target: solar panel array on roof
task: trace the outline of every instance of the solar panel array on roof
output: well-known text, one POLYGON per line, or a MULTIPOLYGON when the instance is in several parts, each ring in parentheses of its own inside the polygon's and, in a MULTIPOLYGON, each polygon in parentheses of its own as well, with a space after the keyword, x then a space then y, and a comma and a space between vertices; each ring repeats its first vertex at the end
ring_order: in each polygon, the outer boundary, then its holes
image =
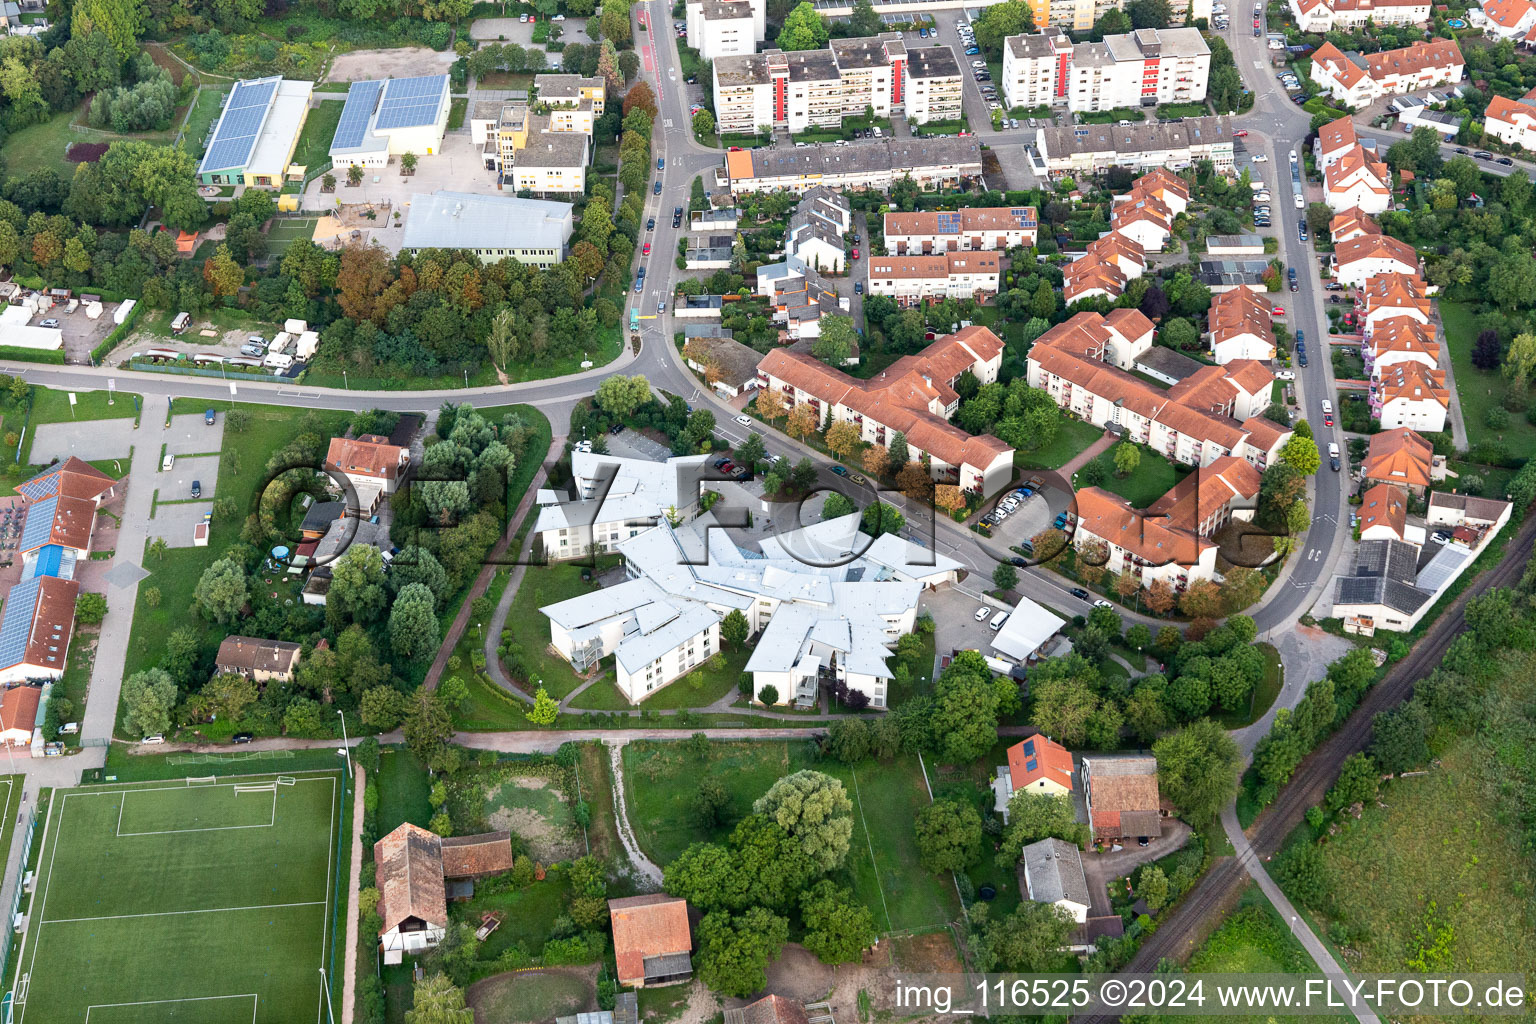
POLYGON ((331 144, 332 149, 352 148, 360 145, 368 131, 369 123, 385 83, 381 81, 354 82, 348 91, 348 95, 331 144))
POLYGON ((386 85, 376 124, 378 130, 427 125, 435 121, 447 75, 390 80, 386 85))
POLYGON ((1026 756, 1033 757, 1035 753, 1035 747, 1033 739, 1024 742, 1023 751, 1026 756))
POLYGON ((956 233, 960 231, 962 226, 961 214, 952 212, 948 213, 940 212, 937 218, 937 228, 940 233, 956 233))
POLYGON ((34 577, 19 582, 12 587, 5 601, 3 615, 0 619, 0 665, 15 665, 23 662, 31 632, 34 613, 37 605, 40 582, 40 578, 34 577))
POLYGON ((202 162, 201 169, 207 171, 241 168, 249 160, 266 117, 267 111, 280 81, 277 77, 254 81, 244 81, 237 83, 219 120, 213 140, 202 162))
POLYGON ((1038 764, 1037 760, 1031 759, 1025 763, 1026 772, 1032 773, 1037 770, 1038 764))
POLYGON ((34 503, 27 512, 18 549, 24 553, 46 544, 50 537, 58 503, 56 495, 34 503))

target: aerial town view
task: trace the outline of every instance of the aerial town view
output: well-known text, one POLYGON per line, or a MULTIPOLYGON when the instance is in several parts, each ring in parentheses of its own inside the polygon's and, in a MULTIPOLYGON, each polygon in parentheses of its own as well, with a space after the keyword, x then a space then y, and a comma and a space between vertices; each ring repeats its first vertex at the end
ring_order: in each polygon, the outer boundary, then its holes
POLYGON ((966 1017, 1106 1024, 1494 1021, 1536 1011, 1536 489, 1536 0, 919 0, 5 0, 0 3, 0 736, 0 1024, 932 1024, 966 1017))

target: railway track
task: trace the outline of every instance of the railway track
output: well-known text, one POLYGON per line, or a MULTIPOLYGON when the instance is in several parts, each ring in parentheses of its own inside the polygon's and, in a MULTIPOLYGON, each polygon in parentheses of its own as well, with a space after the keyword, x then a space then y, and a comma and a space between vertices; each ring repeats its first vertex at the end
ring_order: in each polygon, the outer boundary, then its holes
MULTIPOLYGON (((1255 857, 1268 859, 1303 819, 1307 809, 1321 802, 1346 758, 1370 744, 1373 717, 1410 699, 1415 681, 1427 675, 1441 660, 1447 647, 1464 628, 1466 601, 1491 589, 1510 587, 1518 582, 1536 539, 1536 518, 1529 518, 1507 545, 1503 559, 1469 586, 1441 615, 1412 651, 1366 694, 1342 727, 1317 746, 1302 762, 1276 799, 1248 830, 1255 857)), ((1200 944, 1217 923, 1213 916, 1238 899, 1254 865, 1246 867, 1234 857, 1220 858, 1122 970, 1126 973, 1151 973, 1163 959, 1182 960, 1200 944)), ((1112 1013, 1074 1017, 1075 1024, 1113 1024, 1121 1015, 1112 1013)))

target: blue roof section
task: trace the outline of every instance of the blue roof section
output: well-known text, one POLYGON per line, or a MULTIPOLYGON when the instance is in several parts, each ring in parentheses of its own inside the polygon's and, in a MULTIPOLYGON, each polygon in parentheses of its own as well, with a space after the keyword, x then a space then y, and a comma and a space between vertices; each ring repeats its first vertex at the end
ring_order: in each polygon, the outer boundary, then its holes
POLYGON ((40 594, 40 579, 35 577, 20 582, 12 587, 6 599, 0 621, 0 667, 8 667, 21 663, 25 657, 40 594))
POLYGON ((391 80, 387 82, 379 109, 376 128, 382 130, 428 125, 435 122, 444 94, 448 90, 449 76, 445 74, 391 80))
POLYGON ((36 560, 32 565, 31 576, 60 576, 63 563, 64 548, 57 544, 48 544, 40 549, 36 560))
POLYGON ((354 148, 361 145, 369 129, 369 125, 385 83, 381 81, 352 82, 330 149, 354 148))
POLYGON ((280 77, 237 82, 219 119, 213 138, 199 167, 199 173, 243 168, 250 158, 281 81, 280 77))
POLYGON ((23 554, 48 543, 52 532, 53 521, 57 510, 58 498, 56 495, 36 502, 29 507, 25 520, 18 549, 23 554))

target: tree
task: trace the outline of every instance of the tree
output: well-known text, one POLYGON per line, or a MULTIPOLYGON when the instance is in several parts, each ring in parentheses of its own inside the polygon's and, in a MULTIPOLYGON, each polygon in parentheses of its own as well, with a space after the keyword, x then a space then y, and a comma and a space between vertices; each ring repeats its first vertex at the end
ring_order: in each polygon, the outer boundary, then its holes
POLYGON ((1179 598, 1179 604, 1184 613, 1194 618, 1213 618, 1220 613, 1223 603, 1223 597, 1220 587, 1211 580, 1197 580, 1190 585, 1179 598))
POLYGON ((936 688, 929 723, 940 755, 946 762, 958 764, 976 760, 996 742, 997 715, 996 711, 997 695, 991 684, 991 674, 980 655, 973 651, 962 651, 943 672, 936 688))
POLYGON ((431 590, 424 583, 410 583, 397 594, 392 606, 389 621, 389 631, 392 649, 396 655, 409 660, 434 652, 440 640, 440 627, 435 611, 435 599, 431 590))
POLYGON ((831 871, 840 866, 847 856, 852 832, 852 804, 840 780, 813 770, 803 770, 778 780, 753 806, 753 813, 766 816, 798 842, 801 849, 822 871, 831 871))
POLYGON ((884 446, 877 444, 871 444, 863 453, 861 460, 864 471, 872 476, 879 477, 885 474, 890 464, 889 452, 884 446))
POLYGON ((195 589, 195 600, 204 616, 222 624, 231 623, 241 614, 248 600, 248 590, 245 570, 241 564, 233 558, 225 557, 214 562, 203 573, 195 589))
POLYGON ((862 515, 862 530, 874 539, 885 534, 899 535, 906 525, 905 516, 891 504, 883 502, 876 502, 865 509, 862 515))
POLYGON ((332 564, 332 583, 327 595, 326 610, 327 622, 335 629, 355 622, 366 627, 383 615, 388 602, 388 593, 384 577, 382 555, 378 548, 368 545, 354 545, 332 564))
POLYGON ((694 812, 701 822, 710 826, 718 825, 721 821, 725 810, 730 804, 730 793, 719 780, 711 777, 705 777, 700 783, 692 802, 694 812))
POLYGON ((410 696, 409 706, 403 721, 403 732, 406 743, 421 764, 431 767, 437 762, 453 736, 452 720, 447 708, 434 692, 421 688, 410 696))
POLYGON ((1415 698, 1398 707, 1377 714, 1372 720, 1373 736, 1369 752, 1382 772, 1394 774, 1414 768, 1428 761, 1430 753, 1428 739, 1433 729, 1433 721, 1422 703, 1415 698))
POLYGON ((107 611, 106 596, 100 593, 91 592, 79 594, 75 614, 76 622, 83 625, 95 625, 101 623, 107 611))
POLYGON ((951 798, 934 801, 919 812, 915 820, 916 840, 922 865, 932 872, 963 872, 978 860, 980 854, 983 834, 981 817, 974 805, 967 801, 951 798))
POLYGON ((209 711, 231 721, 237 721, 242 718, 246 709, 258 700, 260 692, 255 682, 243 674, 226 671, 215 676, 200 691, 207 703, 209 711))
POLYGON ((438 973, 426 977, 415 983, 413 990, 413 1007, 405 1013, 406 1024, 473 1024, 475 1011, 466 1007, 463 993, 446 974, 438 973))
POLYGON ((748 621, 739 609, 733 609, 722 621, 720 629, 721 639, 736 649, 742 648, 748 638, 750 631, 748 621))
POLYGON ((651 399, 650 382, 642 375, 629 376, 616 375, 605 378, 597 387, 595 397, 597 405, 621 421, 630 418, 639 407, 651 399))
POLYGON ((758 702, 766 706, 771 706, 779 703, 779 694, 777 688, 771 684, 767 684, 758 690, 758 702))
POLYGON ((983 971, 1042 972, 1060 968, 1065 958, 1062 949, 1075 926, 1071 916, 1055 905, 1025 900, 1008 916, 999 920, 984 919, 973 941, 978 967, 983 971))
POLYGON ((546 726, 553 725, 558 716, 559 705, 547 692, 541 685, 536 692, 533 706, 525 711, 525 717, 535 725, 546 726))
POLYGON ((1088 725, 1092 715, 1099 709, 1100 699, 1084 674, 1062 675, 1053 674, 1033 685, 1033 708, 1031 718, 1032 724, 1068 747, 1082 746, 1086 740, 1088 725))
POLYGON ((802 941, 805 948, 825 964, 858 963, 865 949, 877 942, 878 935, 871 912, 854 898, 852 890, 823 879, 802 895, 800 900, 801 916, 807 931, 802 941))
POLYGON ((777 47, 784 51, 823 49, 829 38, 829 32, 824 22, 811 3, 801 1, 785 18, 777 42, 777 47))
POLYGON ((981 15, 975 22, 975 35, 979 46, 993 56, 1000 56, 1004 38, 1012 35, 1033 33, 1035 27, 1032 7, 1023 0, 1007 0, 1007 2, 995 4, 983 9, 981 15))
POLYGON ((868 724, 860 718, 840 718, 835 720, 828 729, 827 748, 834 757, 846 764, 855 764, 868 757, 870 750, 870 736, 868 724))
POLYGON ((1136 445, 1130 442, 1121 442, 1115 446, 1113 458, 1116 476, 1123 478, 1132 474, 1139 466, 1141 459, 1141 454, 1136 445))
MULTIPOLYGON (((888 447, 889 464, 898 469, 905 466, 911 459, 905 435, 903 431, 895 431, 888 447)), ((1011 3, 1017 0, 1010 0, 1011 3)))
POLYGON ((840 369, 845 365, 852 352, 856 339, 853 323, 850 317, 834 315, 823 317, 819 320, 820 334, 812 346, 812 353, 815 358, 833 367, 840 369))
POLYGON ((1201 823, 1214 818, 1220 810, 1236 793, 1238 777, 1243 761, 1235 742, 1220 725, 1209 719, 1200 719, 1160 739, 1152 747, 1158 766, 1160 790, 1192 821, 1201 823))
POLYGON ((1173 14, 1169 0, 1131 0, 1126 5, 1125 10, 1130 19, 1134 29, 1155 28, 1159 29, 1168 27, 1173 22, 1173 14))
POLYGON ((786 408, 782 394, 770 389, 758 391, 754 401, 757 412, 767 420, 772 421, 784 415, 786 408))
POLYGON ((994 567, 992 578, 995 588, 1001 591, 1008 591, 1017 586, 1019 577, 1018 572, 1012 564, 1005 562, 1000 562, 994 567))
POLYGON ((1078 822, 1070 798, 1060 794, 1052 795, 1025 789, 1013 792, 1008 805, 1008 824, 1004 831, 996 858, 997 865, 1006 871, 1017 863, 1023 847, 1047 838, 1059 839, 1077 845, 1085 844, 1089 838, 1087 825, 1078 822))
POLYGON ((1160 674, 1142 678, 1132 692, 1125 706, 1125 723, 1143 744, 1152 742, 1169 724, 1166 680, 1160 674))
POLYGON ((367 690, 362 695, 359 709, 362 722, 366 725, 381 731, 388 731, 397 727, 407 710, 408 702, 405 695, 391 686, 381 685, 367 690))
POLYGON ((766 987, 766 965, 777 956, 788 936, 788 921, 764 908, 755 906, 738 915, 717 911, 706 914, 697 928, 699 978, 711 989, 726 995, 744 997, 766 987))
POLYGON ((749 433, 748 438, 736 447, 737 462, 742 465, 753 466, 764 459, 766 455, 765 445, 761 436, 756 433, 749 433))
POLYGON ((857 509, 851 500, 839 492, 830 492, 825 499, 821 511, 821 516, 824 521, 838 518, 855 513, 857 509))
POLYGON ((107 37, 121 60, 130 60, 138 51, 137 41, 143 30, 144 13, 142 0, 77 0, 73 5, 69 20, 72 36, 79 39, 99 32, 107 37))
POLYGON ((125 729, 141 737, 164 734, 171 726, 171 711, 177 699, 177 685, 168 672, 159 668, 151 668, 133 674, 123 681, 120 698, 125 729))
POLYGON ((716 123, 713 114, 704 108, 693 115, 692 122, 693 131, 700 137, 712 134, 715 130, 716 123))
MULTIPOLYGON (((1536 334, 1528 333, 1520 333, 1513 338, 1505 355, 1504 374, 1510 381, 1514 390, 1523 391, 1530 382, 1536 369, 1536 334)), ((1533 282, 1530 290, 1523 292, 1523 298, 1536 294, 1536 282, 1533 282)))
POLYGON ((1377 800, 1380 781, 1380 771, 1371 757, 1363 752, 1356 752, 1346 759, 1341 767, 1340 774, 1333 788, 1328 792, 1325 803, 1332 812, 1350 807, 1357 803, 1368 804, 1377 800))
POLYGON ((227 244, 220 244, 216 249, 214 255, 205 260, 203 270, 204 279, 215 299, 236 295, 244 279, 244 270, 233 258, 227 244))
POLYGON ((1169 880, 1160 866, 1154 864, 1143 867, 1140 874, 1137 892, 1146 902, 1149 909, 1155 914, 1168 904, 1170 893, 1169 880))
POLYGON ((1321 461, 1316 442, 1312 439, 1296 433, 1282 446, 1279 456, 1280 462, 1292 468, 1302 475, 1314 475, 1320 467, 1321 461))
POLYGON ((829 450, 839 456, 846 458, 855 453, 861 440, 859 430, 854 424, 843 421, 839 421, 830 425, 826 431, 825 442, 829 450))
POLYGON ((1169 320, 1163 327, 1161 340, 1165 345, 1180 350, 1190 350, 1199 346, 1199 335, 1197 329, 1188 319, 1180 317, 1169 320))
POLYGON ((790 412, 785 427, 785 432, 799 440, 803 440, 816 430, 819 425, 819 418, 817 414, 808 403, 802 403, 795 406, 790 412))

